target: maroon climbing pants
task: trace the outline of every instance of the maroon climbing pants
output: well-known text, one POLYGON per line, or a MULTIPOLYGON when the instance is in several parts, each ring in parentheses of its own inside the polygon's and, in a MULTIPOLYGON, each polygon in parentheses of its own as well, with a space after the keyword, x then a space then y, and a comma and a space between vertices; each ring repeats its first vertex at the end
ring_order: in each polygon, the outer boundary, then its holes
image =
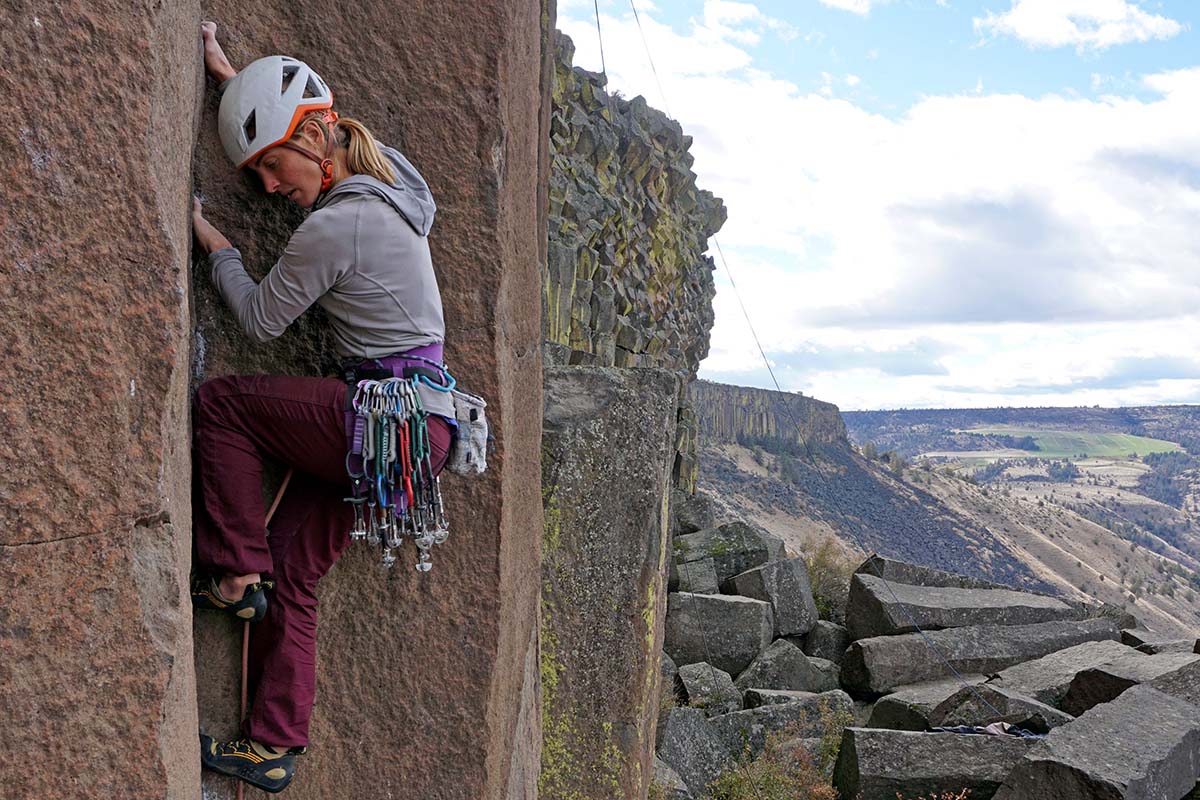
MULTIPOLYGON (((193 512, 198 569, 220 576, 259 573, 276 581, 264 620, 252 625, 248 680, 254 697, 244 732, 259 742, 276 747, 307 746, 309 721, 315 694, 317 604, 316 586, 347 545, 354 515, 343 499, 349 492, 344 463, 346 452, 345 385, 339 380, 267 376, 222 377, 204 383, 197 392, 194 417, 197 498, 193 512), (291 466, 295 471, 268 529, 264 527, 265 508, 262 493, 263 463, 269 457, 291 466)), ((432 464, 436 475, 444 465, 450 441, 450 425, 439 416, 427 418, 432 464)))

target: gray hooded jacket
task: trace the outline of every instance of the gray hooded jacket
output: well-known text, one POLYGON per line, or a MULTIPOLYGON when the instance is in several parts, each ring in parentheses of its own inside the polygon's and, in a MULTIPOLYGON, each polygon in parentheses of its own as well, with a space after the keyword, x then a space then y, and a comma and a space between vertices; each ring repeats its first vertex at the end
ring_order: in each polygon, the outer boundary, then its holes
MULTIPOLYGON (((261 283, 256 283, 245 270, 237 248, 220 249, 209 255, 213 282, 252 341, 263 342, 276 337, 315 302, 329 315, 338 356, 374 358, 445 340, 442 305, 426 237, 432 227, 436 207, 426 182, 400 152, 380 145, 399 178, 392 186, 362 174, 342 180, 329 191, 292 235, 283 254, 261 283)), ((421 398, 429 412, 454 416, 449 396, 426 388, 421 398)))

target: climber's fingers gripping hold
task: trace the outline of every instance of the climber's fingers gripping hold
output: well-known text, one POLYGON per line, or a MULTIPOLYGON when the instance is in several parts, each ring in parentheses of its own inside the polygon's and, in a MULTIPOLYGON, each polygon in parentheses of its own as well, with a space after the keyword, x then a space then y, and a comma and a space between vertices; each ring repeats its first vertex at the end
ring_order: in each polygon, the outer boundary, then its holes
POLYGON ((216 38, 217 27, 215 22, 205 21, 200 25, 204 49, 204 56, 206 69, 219 84, 237 75, 237 70, 232 67, 216 38))
POLYGON ((193 233, 200 247, 209 253, 222 249, 232 247, 227 238, 223 235, 210 223, 203 217, 203 207, 199 197, 193 197, 192 221, 193 233))

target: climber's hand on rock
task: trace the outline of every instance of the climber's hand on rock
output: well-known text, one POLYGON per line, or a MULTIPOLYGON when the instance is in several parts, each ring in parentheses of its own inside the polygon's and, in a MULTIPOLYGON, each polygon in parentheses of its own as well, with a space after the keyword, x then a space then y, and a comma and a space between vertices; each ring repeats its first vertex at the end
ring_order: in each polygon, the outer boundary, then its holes
POLYGON ((231 247, 230 242, 203 217, 202 204, 198 197, 193 197, 192 223, 193 232, 198 244, 207 253, 231 247))
POLYGON ((204 49, 204 56, 206 69, 219 83, 223 82, 235 76, 237 72, 228 61, 221 47, 216 40, 216 22, 204 21, 200 25, 204 49))

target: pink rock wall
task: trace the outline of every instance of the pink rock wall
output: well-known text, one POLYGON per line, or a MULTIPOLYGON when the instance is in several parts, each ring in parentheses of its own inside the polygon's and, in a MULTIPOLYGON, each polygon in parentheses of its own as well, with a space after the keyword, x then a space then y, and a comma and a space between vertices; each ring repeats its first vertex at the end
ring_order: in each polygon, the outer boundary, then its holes
POLYGON ((0 82, 9 120, 0 129, 0 343, 4 354, 0 375, 0 796, 26 798, 195 798, 199 776, 195 750, 196 711, 187 580, 190 542, 189 463, 187 396, 190 329, 185 302, 188 281, 190 170, 201 78, 195 29, 199 5, 185 2, 138 7, 102 2, 7 3, 0 28, 0 82))

